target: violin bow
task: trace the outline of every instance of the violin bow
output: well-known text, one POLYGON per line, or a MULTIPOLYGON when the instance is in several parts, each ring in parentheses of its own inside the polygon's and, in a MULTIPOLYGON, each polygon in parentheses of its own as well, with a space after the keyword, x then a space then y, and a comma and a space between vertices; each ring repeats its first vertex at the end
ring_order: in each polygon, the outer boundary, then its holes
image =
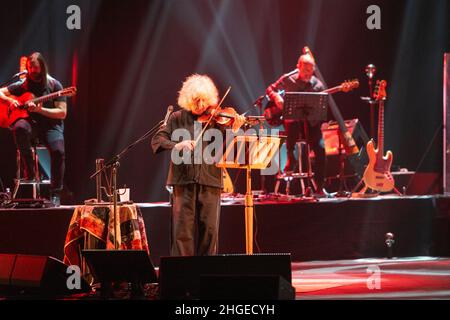
MULTIPOLYGON (((214 116, 212 113, 209 119, 206 124, 202 130, 200 134, 195 141, 194 145, 194 149, 202 137, 207 128, 211 122, 214 116)), ((219 109, 225 99, 229 93, 231 89, 231 86, 230 86, 224 95, 219 103, 214 109, 215 110, 219 109)))

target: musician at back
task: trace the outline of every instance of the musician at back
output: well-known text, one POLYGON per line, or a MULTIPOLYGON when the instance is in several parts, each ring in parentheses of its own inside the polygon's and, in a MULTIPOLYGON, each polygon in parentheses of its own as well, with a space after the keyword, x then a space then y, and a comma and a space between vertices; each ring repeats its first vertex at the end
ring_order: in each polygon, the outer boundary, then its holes
MULTIPOLYGON (((323 189, 325 170, 325 151, 323 144, 321 129, 321 123, 316 121, 308 121, 305 129, 303 121, 289 120, 284 120, 283 123, 287 137, 286 143, 287 155, 287 162, 284 171, 286 173, 298 171, 298 161, 295 156, 294 152, 296 143, 299 138, 304 138, 306 128, 308 135, 308 142, 315 155, 315 160, 313 164, 313 169, 317 186, 317 192, 321 195, 323 189)), ((316 64, 314 58, 308 54, 303 54, 298 58, 297 68, 293 71, 282 76, 274 83, 267 88, 266 92, 270 100, 274 103, 275 113, 281 114, 281 110, 283 110, 284 101, 283 96, 284 92, 319 92, 324 90, 324 86, 321 81, 314 76, 315 66, 316 64)), ((267 108, 265 112, 270 112, 267 108)))

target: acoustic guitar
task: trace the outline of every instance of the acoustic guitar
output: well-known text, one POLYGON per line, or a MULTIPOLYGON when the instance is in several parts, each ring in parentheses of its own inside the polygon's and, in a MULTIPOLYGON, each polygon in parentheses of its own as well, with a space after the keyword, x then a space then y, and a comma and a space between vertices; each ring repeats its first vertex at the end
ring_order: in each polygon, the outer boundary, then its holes
POLYGON ((32 93, 28 92, 25 93, 19 97, 11 96, 18 101, 20 105, 15 108, 10 108, 8 104, 4 101, 0 101, 0 127, 7 128, 11 126, 15 122, 19 119, 30 117, 27 109, 27 105, 29 102, 33 102, 36 104, 42 103, 56 99, 63 96, 70 97, 76 95, 76 87, 69 87, 53 93, 39 97, 35 97, 32 93))
POLYGON ((375 149, 373 138, 367 144, 367 151, 369 159, 369 162, 363 176, 363 180, 366 186, 376 191, 383 192, 388 192, 394 189, 395 185, 394 179, 390 171, 393 159, 393 153, 389 150, 384 157, 384 101, 387 97, 386 92, 386 88, 387 84, 385 80, 381 81, 377 81, 376 87, 374 93, 374 100, 379 102, 379 116, 377 149, 375 149))

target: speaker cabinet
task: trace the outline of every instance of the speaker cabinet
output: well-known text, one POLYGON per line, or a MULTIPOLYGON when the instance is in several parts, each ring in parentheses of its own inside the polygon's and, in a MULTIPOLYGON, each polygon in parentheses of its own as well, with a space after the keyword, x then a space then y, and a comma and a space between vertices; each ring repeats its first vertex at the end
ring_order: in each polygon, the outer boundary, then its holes
POLYGON ((10 284, 11 277, 13 270, 16 258, 16 255, 12 254, 0 254, 0 288, 6 288, 11 285, 10 284))
POLYGON ((181 257, 162 257, 159 274, 161 299, 216 299, 228 297, 232 299, 252 299, 256 297, 260 299, 274 299, 286 296, 293 300, 295 295, 291 283, 291 254, 256 254, 254 255, 229 255, 181 257), (263 291, 264 287, 269 288, 269 292, 263 291), (280 290, 288 293, 284 295, 280 294, 280 290))
POLYGON ((103 283, 117 281, 128 281, 128 282, 144 284, 157 282, 157 274, 152 262, 148 254, 145 250, 115 250, 91 249, 89 250, 83 250, 83 255, 96 282, 103 283))
POLYGON ((67 271, 68 266, 59 260, 49 256, 22 255, 8 254, 0 254, 0 293, 15 296, 20 295, 43 296, 41 297, 51 296, 68 295, 82 292, 86 292, 90 290, 89 286, 81 277, 81 289, 70 290, 67 285, 67 280, 70 275, 67 271))

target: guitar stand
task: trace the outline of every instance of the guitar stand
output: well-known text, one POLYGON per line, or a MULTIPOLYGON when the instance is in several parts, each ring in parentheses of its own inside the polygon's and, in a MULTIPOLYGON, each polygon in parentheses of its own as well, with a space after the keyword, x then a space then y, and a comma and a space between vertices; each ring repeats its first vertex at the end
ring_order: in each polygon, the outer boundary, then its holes
POLYGON ((363 180, 362 178, 351 192, 351 197, 354 198, 370 198, 379 196, 380 193, 373 190, 366 185, 365 184, 363 180), (357 191, 363 184, 364 184, 363 188, 359 191, 357 191), (368 193, 366 192, 369 191, 368 193))
POLYGON ((353 193, 348 191, 347 192, 348 188, 345 175, 345 155, 343 151, 344 151, 342 146, 341 135, 342 134, 338 133, 339 159, 339 172, 337 176, 339 180, 339 188, 335 195, 335 197, 350 197, 353 193))
MULTIPOLYGON (((375 197, 380 195, 380 192, 377 192, 366 185, 365 184, 363 179, 362 178, 352 191, 351 193, 351 197, 354 198, 368 198, 375 197), (363 188, 358 192, 356 191, 362 186, 360 185, 364 184, 363 188), (369 193, 366 192, 369 191, 369 193)), ((398 189, 394 186, 393 190, 398 196, 402 196, 405 194, 400 193, 398 189)))

